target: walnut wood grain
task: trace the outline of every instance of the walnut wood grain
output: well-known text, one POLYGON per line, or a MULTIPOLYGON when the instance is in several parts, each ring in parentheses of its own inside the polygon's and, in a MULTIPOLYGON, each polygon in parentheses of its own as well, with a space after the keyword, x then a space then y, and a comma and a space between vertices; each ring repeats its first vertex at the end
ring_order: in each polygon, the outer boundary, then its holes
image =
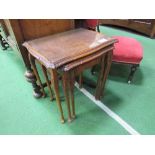
POLYGON ((26 42, 23 44, 29 51, 32 55, 44 63, 44 65, 48 68, 57 68, 65 64, 75 60, 91 54, 109 45, 110 45, 116 41, 115 39, 111 38, 97 32, 96 32, 80 28, 82 29, 77 29, 53 35, 41 38, 26 42), (105 39, 105 42, 102 40, 105 39))

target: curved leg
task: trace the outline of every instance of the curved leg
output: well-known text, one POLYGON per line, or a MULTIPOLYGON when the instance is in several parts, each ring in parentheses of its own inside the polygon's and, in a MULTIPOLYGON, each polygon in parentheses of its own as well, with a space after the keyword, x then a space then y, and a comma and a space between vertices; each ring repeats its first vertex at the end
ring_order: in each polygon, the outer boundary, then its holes
POLYGON ((62 123, 66 122, 64 120, 63 112, 60 99, 59 90, 58 81, 59 83, 58 78, 57 71, 54 69, 52 69, 51 72, 51 80, 53 84, 55 94, 56 98, 56 102, 59 110, 60 111, 61 119, 61 123, 62 123))
POLYGON ((140 65, 137 64, 135 64, 131 66, 131 70, 128 78, 128 83, 130 84, 132 80, 136 70, 138 69, 136 68, 140 65))
POLYGON ((70 101, 69 97, 70 99, 69 94, 68 84, 70 79, 68 77, 68 73, 66 72, 64 72, 63 75, 62 79, 63 78, 62 82, 63 80, 63 87, 64 93, 66 100, 67 107, 68 113, 68 122, 71 122, 72 120, 70 108, 70 101))

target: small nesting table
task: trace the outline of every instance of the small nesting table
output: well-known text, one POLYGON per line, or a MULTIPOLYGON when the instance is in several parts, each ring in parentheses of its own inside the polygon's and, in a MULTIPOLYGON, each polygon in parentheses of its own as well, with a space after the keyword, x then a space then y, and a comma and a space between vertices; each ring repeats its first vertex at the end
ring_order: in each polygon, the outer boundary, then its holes
MULTIPOLYGON (((97 32, 91 31, 86 29, 80 28, 81 29, 76 29, 57 34, 44 37, 25 42, 25 43, 22 45, 26 47, 29 53, 29 58, 31 62, 32 67, 42 89, 44 96, 45 96, 44 90, 37 71, 35 64, 35 59, 41 64, 45 77, 46 77, 47 85, 49 89, 52 97, 52 93, 50 89, 50 82, 47 77, 46 70, 50 71, 51 78, 51 82, 53 86, 57 104, 59 109, 61 118, 61 122, 64 123, 64 119, 63 110, 61 104, 58 85, 59 80, 58 78, 58 74, 60 71, 62 76, 63 81, 64 93, 66 98, 68 111, 69 115, 68 114, 68 120, 71 121, 71 119, 75 117, 74 103, 72 107, 73 112, 73 116, 71 116, 70 109, 69 96, 68 94, 69 90, 73 90, 74 79, 75 75, 79 75, 84 69, 91 67, 97 63, 101 64, 101 73, 100 73, 96 91, 96 98, 99 99, 101 95, 101 88, 102 90, 110 67, 112 55, 112 51, 114 47, 114 43, 116 42, 116 39, 111 38, 97 32), (70 89, 67 89, 68 83, 70 83, 70 89)), ((73 102, 73 93, 71 96, 73 102)))

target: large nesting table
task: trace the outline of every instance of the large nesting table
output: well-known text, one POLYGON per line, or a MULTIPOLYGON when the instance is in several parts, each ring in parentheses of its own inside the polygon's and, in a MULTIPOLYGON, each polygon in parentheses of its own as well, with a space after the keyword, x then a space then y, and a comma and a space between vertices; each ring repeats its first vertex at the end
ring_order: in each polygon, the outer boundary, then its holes
MULTIPOLYGON (((80 29, 76 29, 57 34, 44 37, 28 41, 23 44, 27 49, 29 53, 29 57, 35 74, 39 79, 34 62, 35 58, 42 66, 44 73, 46 68, 50 72, 51 78, 51 83, 53 84, 53 88, 55 93, 56 100, 61 116, 61 121, 63 124, 64 120, 63 112, 60 99, 59 88, 58 82, 59 82, 58 76, 58 72, 62 72, 62 77, 64 89, 64 93, 66 98, 68 111, 69 114, 68 119, 70 122, 75 116, 74 104, 72 107, 73 109, 73 117, 71 116, 70 109, 69 97, 68 93, 69 89, 67 89, 67 85, 70 84, 70 91, 73 90, 74 79, 75 75, 80 75, 83 70, 87 68, 91 67, 96 64, 101 64, 101 69, 97 84, 96 95, 96 99, 99 99, 101 95, 101 91, 103 88, 110 68, 113 48, 116 41, 115 39, 108 37, 100 33, 81 28, 80 29)), ((48 80, 47 87, 51 87, 46 75, 47 82, 48 80)), ((73 93, 71 96, 73 102, 73 93)))

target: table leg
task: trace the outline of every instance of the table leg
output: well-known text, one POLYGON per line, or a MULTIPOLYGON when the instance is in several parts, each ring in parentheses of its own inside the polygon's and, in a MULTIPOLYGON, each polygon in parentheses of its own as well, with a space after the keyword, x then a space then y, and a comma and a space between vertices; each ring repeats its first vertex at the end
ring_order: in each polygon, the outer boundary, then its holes
POLYGON ((107 57, 105 62, 106 62, 104 75, 102 81, 99 93, 99 98, 100 100, 103 93, 104 95, 104 89, 106 80, 109 73, 112 61, 112 51, 110 51, 107 53, 107 57))
POLYGON ((51 81, 53 84, 55 94, 56 98, 57 105, 60 112, 61 118, 61 123, 62 123, 66 122, 64 120, 63 112, 60 99, 59 90, 59 88, 58 81, 59 83, 58 78, 57 71, 54 69, 52 69, 51 72, 51 81))
MULTIPOLYGON (((72 118, 75 118, 76 117, 75 110, 74 97, 74 89, 75 77, 74 72, 71 72, 70 79, 71 77, 70 84, 70 94, 71 98, 72 112, 72 118)), ((82 74, 81 75, 82 77, 82 74)))
POLYGON ((66 100, 67 107, 68 111, 68 122, 71 122, 72 120, 70 108, 70 101, 69 97, 70 99, 69 94, 69 87, 68 86, 69 82, 71 82, 69 77, 68 76, 68 72, 64 72, 63 75, 62 79, 63 83, 63 87, 64 93, 66 100))
POLYGON ((42 84, 41 80, 38 73, 35 62, 35 60, 31 54, 29 54, 29 59, 32 66, 32 68, 37 79, 42 90, 43 96, 44 98, 46 96, 43 85, 42 84))
POLYGON ((51 89, 50 84, 47 73, 46 68, 41 64, 40 64, 45 78, 46 80, 47 85, 49 90, 51 101, 54 99, 53 94, 51 89))
POLYGON ((106 54, 105 53, 101 59, 101 66, 100 73, 98 77, 96 89, 95 96, 96 100, 100 100, 99 99, 101 88, 102 82, 105 70, 105 58, 106 54))

